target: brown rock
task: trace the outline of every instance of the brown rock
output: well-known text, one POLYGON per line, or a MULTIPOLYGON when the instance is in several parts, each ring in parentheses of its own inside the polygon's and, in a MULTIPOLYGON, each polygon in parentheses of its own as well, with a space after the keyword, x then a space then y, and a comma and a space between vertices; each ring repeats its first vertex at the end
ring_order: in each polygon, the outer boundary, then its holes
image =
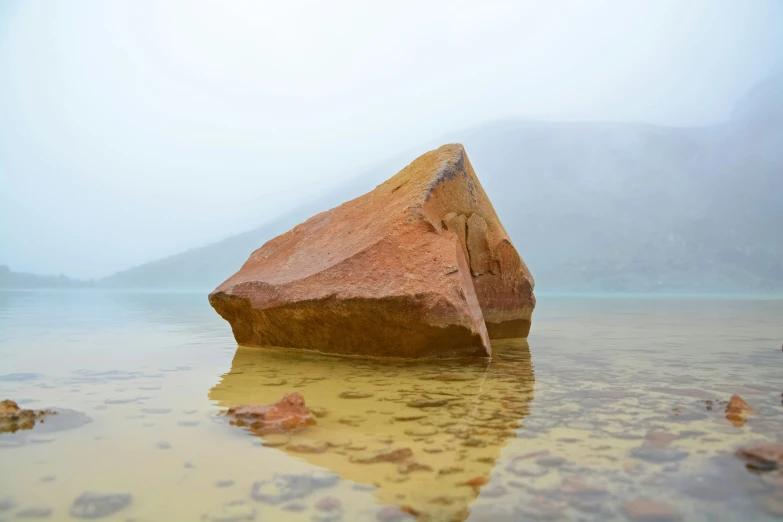
POLYGON ((4 400, 0 402, 0 433, 12 433, 21 430, 27 430, 32 429, 35 425, 37 420, 42 419, 44 416, 57 414, 50 410, 24 410, 19 407, 15 401, 9 400, 4 400))
POLYGON ((743 426, 748 416, 752 415, 754 411, 752 407, 738 395, 734 394, 731 398, 726 407, 726 417, 734 426, 739 427, 743 426))
POLYGON ((761 442, 748 446, 739 448, 736 453, 737 456, 747 461, 753 467, 763 470, 771 470, 783 468, 783 443, 775 442, 761 442))
POLYGON ((4 417, 18 414, 20 411, 20 409, 16 402, 11 400, 3 400, 0 404, 0 416, 4 417))
POLYGON ((276 403, 271 405, 245 405, 230 408, 227 412, 228 417, 232 417, 231 424, 239 426, 245 426, 255 433, 259 434, 294 431, 316 423, 315 420, 305 405, 304 399, 300 393, 288 393, 276 403))
POLYGON ((284 234, 273 239, 254 252, 240 270, 209 295, 210 304, 230 323, 237 342, 242 345, 281 346, 313 349, 329 353, 405 357, 490 356, 490 338, 527 337, 534 304, 533 279, 502 226, 461 145, 448 145, 427 153, 369 193, 317 215, 284 234))
POLYGON ((625 503, 623 506, 624 513, 631 519, 640 522, 662 522, 677 521, 682 519, 683 515, 678 511, 666 504, 661 502, 643 498, 639 498, 625 503))

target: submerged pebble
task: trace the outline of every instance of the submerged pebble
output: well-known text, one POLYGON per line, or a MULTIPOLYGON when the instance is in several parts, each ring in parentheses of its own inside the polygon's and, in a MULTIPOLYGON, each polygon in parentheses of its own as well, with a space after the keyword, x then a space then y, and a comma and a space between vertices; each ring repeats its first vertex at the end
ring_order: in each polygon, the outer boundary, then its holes
POLYGON ((253 484, 251 494, 254 500, 274 505, 292 500, 305 498, 317 490, 334 486, 339 480, 339 476, 329 473, 315 473, 313 474, 276 474, 271 479, 258 481, 253 484))
POLYGON ((638 459, 654 463, 665 463, 679 461, 684 459, 688 456, 688 452, 683 450, 679 450, 675 448, 662 448, 642 445, 644 446, 631 449, 631 456, 638 459))
POLYGON ((391 448, 366 456, 353 456, 350 460, 357 463, 369 464, 383 462, 400 462, 412 456, 414 452, 409 448, 391 448))
POLYGON ((11 510, 16 507, 17 503, 12 497, 6 496, 0 496, 0 513, 2 513, 11 510))
POLYGON ((315 505, 315 509, 326 512, 331 512, 338 511, 342 509, 342 503, 339 498, 331 496, 320 499, 315 505))
POLYGON ((375 517, 378 522, 411 522, 416 519, 410 514, 395 506, 387 506, 378 510, 375 517))
POLYGON ((245 502, 246 501, 239 500, 221 506, 204 514, 201 519, 206 522, 235 522, 252 521, 256 519, 256 509, 245 502))
POLYGON ((72 517, 86 519, 93 519, 105 517, 120 511, 131 504, 132 498, 131 494, 106 494, 94 492, 86 492, 73 501, 69 512, 72 517))
POLYGON ((373 393, 354 391, 346 391, 339 394, 339 397, 345 399, 358 399, 369 398, 373 396, 373 393))
POLYGON ((51 516, 53 511, 49 508, 36 507, 32 508, 28 508, 17 512, 15 515, 17 518, 36 519, 47 518, 51 516))
POLYGON ((307 510, 307 505, 302 502, 298 502, 294 501, 296 502, 291 502, 282 506, 281 509, 286 511, 297 512, 301 512, 307 510))

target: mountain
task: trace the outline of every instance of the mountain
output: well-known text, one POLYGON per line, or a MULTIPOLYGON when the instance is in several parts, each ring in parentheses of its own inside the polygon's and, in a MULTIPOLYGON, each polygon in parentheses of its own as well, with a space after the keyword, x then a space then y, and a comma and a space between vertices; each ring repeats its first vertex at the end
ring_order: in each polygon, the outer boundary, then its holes
POLYGON ((9 267, 4 265, 0 265, 0 289, 25 289, 48 288, 83 288, 93 286, 92 282, 76 280, 71 279, 62 274, 58 276, 47 276, 25 273, 11 271, 9 267))
POLYGON ((538 291, 728 292, 767 292, 783 290, 783 94, 783 74, 774 75, 751 90, 738 104, 729 122, 702 128, 676 128, 630 123, 545 122, 514 120, 497 122, 459 132, 389 161, 280 218, 254 230, 215 243, 121 272, 100 282, 104 286, 213 288, 240 267, 252 251, 310 216, 360 195, 388 178, 421 153, 446 142, 463 142, 474 168, 509 233, 534 275, 538 291))

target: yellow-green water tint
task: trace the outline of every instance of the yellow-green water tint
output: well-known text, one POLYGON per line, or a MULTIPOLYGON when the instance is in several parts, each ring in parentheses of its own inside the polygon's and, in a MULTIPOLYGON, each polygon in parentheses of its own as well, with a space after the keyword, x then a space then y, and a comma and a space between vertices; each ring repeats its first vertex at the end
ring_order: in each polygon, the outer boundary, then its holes
POLYGON ((90 418, 64 416, 60 426, 0 436, 0 520, 18 520, 24 514, 49 512, 48 520, 77 520, 68 514, 76 499, 88 491, 131 496, 125 507, 99 520, 120 521, 232 520, 333 521, 413 519, 401 507, 423 520, 630 520, 625 503, 641 497, 664 503, 688 521, 780 520, 775 510, 782 493, 780 473, 750 473, 732 453, 738 445, 783 437, 783 301, 728 299, 540 298, 529 340, 495 343, 494 361, 400 362, 337 358, 280 349, 237 348, 226 325, 209 307, 201 293, 81 292, 0 292, 0 398, 12 398, 25 408, 67 408, 90 418), (270 435, 263 439, 229 424, 221 412, 235 404, 272 402, 291 391, 299 391, 318 416, 318 424, 293 436, 270 435), (735 427, 724 418, 721 403, 738 392, 757 412, 743 427, 735 427), (262 497, 279 491, 270 480, 284 475, 300 477, 299 498, 272 503, 262 497), (378 450, 410 448, 407 470, 395 462, 357 463, 378 450), (478 477, 488 479, 482 487, 460 485, 478 477), (441 405, 421 408, 417 400, 447 401, 441 405))
POLYGON ((377 487, 376 497, 383 504, 399 505, 438 519, 458 520, 466 518, 467 508, 476 497, 483 479, 488 479, 503 446, 513 439, 533 400, 534 380, 529 348, 526 339, 496 341, 492 363, 477 361, 405 362, 338 358, 277 348, 265 349, 240 347, 234 357, 231 369, 210 392, 209 397, 223 408, 244 404, 269 404, 278 400, 283 390, 300 392, 317 417, 317 424, 291 436, 277 435, 265 437, 266 443, 357 483, 377 487))

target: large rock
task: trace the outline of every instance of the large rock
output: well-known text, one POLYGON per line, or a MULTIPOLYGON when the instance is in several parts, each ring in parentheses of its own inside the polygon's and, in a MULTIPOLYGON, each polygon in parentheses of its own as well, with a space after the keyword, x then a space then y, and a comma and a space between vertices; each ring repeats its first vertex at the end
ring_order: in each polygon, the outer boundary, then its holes
POLYGON ((338 354, 405 357, 491 356, 490 338, 526 337, 534 308, 533 279, 502 226, 461 145, 447 145, 423 155, 373 191, 314 217, 266 243, 253 253, 240 270, 209 295, 210 304, 231 324, 236 341, 242 345, 269 345, 305 348, 338 354))

